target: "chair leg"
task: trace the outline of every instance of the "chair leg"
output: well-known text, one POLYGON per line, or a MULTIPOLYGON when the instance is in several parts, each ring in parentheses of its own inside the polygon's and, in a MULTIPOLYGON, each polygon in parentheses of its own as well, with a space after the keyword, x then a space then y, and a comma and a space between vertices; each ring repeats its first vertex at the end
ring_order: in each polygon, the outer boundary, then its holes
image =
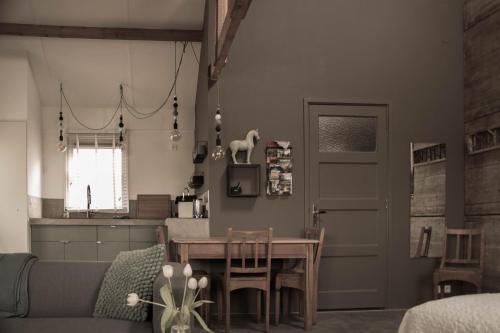
POLYGON ((217 319, 219 324, 221 324, 223 319, 222 316, 223 318, 223 290, 222 285, 219 285, 217 289, 217 319))
POLYGON ((229 333, 230 331, 230 322, 231 318, 230 307, 230 290, 229 286, 226 286, 225 291, 225 319, 226 333, 229 333))
POLYGON ((281 296, 280 289, 276 289, 275 292, 275 325, 279 325, 280 315, 280 300, 281 296))
POLYGON ((285 318, 289 316, 289 295, 290 293, 289 288, 285 288, 283 291, 283 302, 282 306, 283 310, 283 318, 285 318))
POLYGON ((305 301, 304 292, 299 291, 295 291, 296 295, 297 293, 298 305, 298 312, 300 317, 304 317, 304 303, 305 301))
POLYGON ((265 305, 265 331, 268 332, 269 332, 270 326, 270 289, 269 289, 265 291, 265 298, 266 296, 265 305))
POLYGON ((259 323, 260 323, 261 319, 262 309, 261 311, 262 297, 262 290, 257 290, 256 297, 256 322, 259 323))

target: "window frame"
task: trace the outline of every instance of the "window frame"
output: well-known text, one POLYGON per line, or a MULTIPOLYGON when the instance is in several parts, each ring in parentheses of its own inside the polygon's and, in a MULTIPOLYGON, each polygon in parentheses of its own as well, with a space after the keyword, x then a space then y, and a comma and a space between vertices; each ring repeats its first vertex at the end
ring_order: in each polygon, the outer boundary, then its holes
MULTIPOLYGON (((65 193, 64 210, 70 212, 78 213, 79 212, 87 212, 87 209, 81 209, 70 207, 68 208, 70 183, 69 162, 72 153, 71 151, 78 146, 77 141, 80 136, 89 139, 89 137, 94 137, 97 141, 102 140, 113 140, 116 144, 115 149, 121 149, 122 169, 122 173, 121 177, 122 183, 122 208, 113 209, 115 208, 90 209, 92 212, 107 213, 129 213, 129 201, 128 178, 128 137, 124 131, 123 136, 124 139, 122 143, 118 145, 119 139, 119 133, 66 133, 68 147, 65 153, 65 193)), ((84 144, 85 149, 93 146, 88 144, 84 144)), ((108 147, 100 149, 110 149, 108 147)))

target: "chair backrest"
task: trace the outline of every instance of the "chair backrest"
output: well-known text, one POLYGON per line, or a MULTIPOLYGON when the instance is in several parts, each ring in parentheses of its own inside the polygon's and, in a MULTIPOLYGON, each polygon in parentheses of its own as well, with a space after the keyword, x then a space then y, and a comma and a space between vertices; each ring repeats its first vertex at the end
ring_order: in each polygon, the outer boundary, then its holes
POLYGON ((483 268, 484 254, 484 229, 450 229, 445 227, 445 231, 443 255, 441 262, 441 268, 454 266, 456 267, 479 268, 482 272, 483 268))
POLYGON ((229 277, 231 273, 245 273, 249 274, 262 273, 267 273, 270 277, 271 269, 272 245, 272 239, 273 229, 257 231, 237 231, 229 228, 227 232, 226 259, 226 275, 229 277))
POLYGON ((326 228, 323 227, 319 228, 306 228, 305 231, 305 238, 308 239, 314 239, 320 241, 315 245, 314 252, 314 270, 316 277, 319 271, 319 266, 321 258, 323 245, 324 243, 325 229, 326 228))

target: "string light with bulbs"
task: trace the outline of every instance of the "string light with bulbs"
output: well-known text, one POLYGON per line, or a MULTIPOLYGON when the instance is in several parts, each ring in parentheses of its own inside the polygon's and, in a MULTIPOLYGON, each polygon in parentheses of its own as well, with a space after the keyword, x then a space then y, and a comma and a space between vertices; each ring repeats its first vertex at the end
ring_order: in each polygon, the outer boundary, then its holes
MULTIPOLYGON (((181 139, 182 135, 178 128, 178 98, 176 92, 176 85, 187 46, 189 42, 183 42, 182 52, 178 64, 177 63, 176 41, 174 44, 175 53, 174 58, 174 79, 170 88, 168 94, 159 107, 149 112, 141 111, 128 102, 124 94, 123 85, 120 83, 120 99, 110 119, 102 127, 92 127, 87 125, 81 121, 74 111, 65 94, 62 83, 60 83, 60 97, 58 121, 59 121, 59 135, 58 150, 62 152, 66 152, 67 146, 64 140, 64 132, 63 123, 64 119, 63 108, 63 101, 69 111, 69 113, 81 127, 93 131, 99 131, 108 128, 119 113, 119 140, 122 145, 124 142, 124 137, 123 133, 124 129, 123 108, 133 117, 140 120, 150 118, 160 112, 167 104, 167 102, 174 92, 173 115, 173 129, 171 133, 170 138, 174 146, 181 139)), ((194 59, 198 62, 197 56, 191 41, 191 49, 194 55, 194 59)))
POLYGON ((225 150, 222 146, 221 131, 222 133, 222 119, 220 103, 220 102, 219 79, 216 84, 217 94, 217 107, 215 115, 215 121, 216 141, 216 145, 212 153, 212 157, 215 161, 220 160, 224 159, 225 155, 225 150))

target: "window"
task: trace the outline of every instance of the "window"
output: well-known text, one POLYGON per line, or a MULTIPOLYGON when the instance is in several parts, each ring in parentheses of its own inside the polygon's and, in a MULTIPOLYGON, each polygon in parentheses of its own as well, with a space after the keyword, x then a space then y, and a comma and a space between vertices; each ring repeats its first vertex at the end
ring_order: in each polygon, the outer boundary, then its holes
POLYGON ((87 210, 87 192, 89 187, 91 200, 90 209, 98 211, 113 211, 128 212, 127 159, 125 145, 119 145, 117 134, 69 134, 68 139, 66 196, 65 206, 67 210, 72 211, 87 210))

